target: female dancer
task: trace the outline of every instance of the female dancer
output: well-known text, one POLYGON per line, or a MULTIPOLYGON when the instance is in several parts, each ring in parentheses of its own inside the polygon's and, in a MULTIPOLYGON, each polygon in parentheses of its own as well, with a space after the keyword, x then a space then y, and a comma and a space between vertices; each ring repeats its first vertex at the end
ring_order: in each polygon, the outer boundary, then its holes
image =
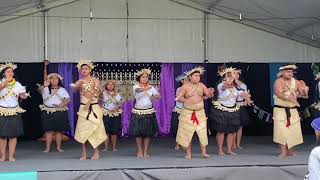
POLYGON ((158 125, 156 120, 155 111, 152 104, 152 100, 160 98, 160 94, 155 87, 149 84, 149 77, 151 73, 151 69, 142 69, 136 73, 136 78, 137 84, 133 86, 133 91, 135 100, 135 104, 132 110, 132 116, 129 130, 131 135, 136 136, 137 152, 137 158, 150 158, 148 151, 149 149, 150 137, 154 136, 158 131, 158 125))
POLYGON ((14 64, 10 63, 0 64, 0 71, 2 77, 0 85, 0 152, 1 158, 0 156, 0 161, 6 161, 6 151, 8 145, 9 153, 9 161, 15 161, 14 157, 17 141, 17 137, 22 136, 23 134, 23 124, 21 116, 21 113, 25 112, 19 105, 19 98, 25 99, 30 95, 26 91, 25 87, 18 82, 14 79, 14 70, 18 67, 14 64))

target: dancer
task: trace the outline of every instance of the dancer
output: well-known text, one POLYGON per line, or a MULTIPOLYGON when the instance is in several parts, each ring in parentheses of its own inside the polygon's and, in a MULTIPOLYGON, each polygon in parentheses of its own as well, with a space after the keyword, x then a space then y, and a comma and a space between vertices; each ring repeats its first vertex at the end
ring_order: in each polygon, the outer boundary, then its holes
POLYGON ((143 69, 136 72, 136 80, 138 83, 133 86, 133 92, 135 100, 135 104, 132 110, 132 114, 129 131, 131 135, 136 137, 137 151, 137 158, 149 158, 150 156, 148 152, 149 148, 150 138, 158 133, 159 128, 156 120, 155 111, 152 104, 152 100, 156 99, 160 99, 160 94, 157 89, 153 86, 149 84, 149 78, 151 73, 151 69, 143 69))
POLYGON ((103 109, 99 106, 100 84, 99 80, 91 76, 91 71, 93 70, 94 66, 91 61, 87 60, 80 60, 77 66, 82 75, 82 79, 78 80, 75 84, 70 84, 75 90, 79 90, 81 94, 81 98, 80 100, 81 104, 79 108, 78 115, 78 119, 77 123, 74 137, 78 142, 82 144, 82 152, 80 160, 87 160, 87 155, 86 142, 88 141, 94 149, 94 152, 91 158, 93 160, 99 159, 99 151, 98 146, 104 142, 107 138, 104 126, 103 119, 103 109))
POLYGON ((39 91, 42 95, 43 100, 43 104, 39 106, 42 112, 42 127, 45 132, 46 147, 43 152, 47 153, 50 152, 53 135, 55 136, 56 148, 58 152, 63 152, 61 145, 62 138, 63 132, 69 131, 70 129, 68 118, 67 109, 70 100, 70 96, 66 90, 62 85, 62 81, 63 77, 56 73, 52 73, 47 76, 47 71, 48 61, 44 61, 44 82, 42 86, 39 86, 39 91))
POLYGON ((235 78, 234 79, 233 74, 236 69, 231 67, 228 68, 226 68, 218 74, 223 78, 221 82, 217 84, 216 91, 217 93, 214 101, 212 101, 213 106, 209 115, 212 131, 216 130, 217 132, 216 137, 217 145, 217 154, 220 156, 225 155, 223 148, 224 137, 227 133, 227 155, 237 155, 233 152, 232 147, 234 142, 235 134, 239 129, 240 125, 240 106, 236 102, 239 96, 246 100, 249 100, 250 96, 247 92, 237 89, 237 86, 235 78))
MULTIPOLYGON (((183 106, 184 105, 180 102, 176 101, 175 107, 172 113, 171 124, 171 134, 175 137, 176 137, 178 126, 179 121, 179 117, 181 110, 183 106)), ((179 86, 176 91, 176 96, 178 96, 182 85, 186 83, 187 82, 185 74, 181 74, 183 75, 179 75, 176 79, 176 81, 179 85, 179 86)), ((180 148, 178 143, 176 143, 175 148, 175 150, 179 150, 180 148)))
POLYGON ((311 66, 311 68, 315 77, 315 84, 313 100, 314 102, 311 107, 310 110, 313 119, 314 119, 311 124, 311 126, 315 129, 316 141, 318 143, 320 135, 320 74, 319 70, 320 71, 319 67, 315 64, 313 63, 311 66))
POLYGON ((314 103, 312 105, 311 110, 310 108, 311 112, 313 118, 317 118, 320 117, 320 70, 319 66, 313 63, 311 66, 312 72, 313 70, 313 74, 315 77, 315 83, 314 88, 313 99, 314 103))
MULTIPOLYGON (((233 147, 235 149, 242 149, 241 145, 241 141, 242 137, 243 127, 248 125, 250 123, 250 119, 249 115, 247 111, 247 106, 251 106, 252 102, 253 103, 250 99, 246 101, 240 96, 238 96, 237 100, 237 104, 239 104, 240 108, 240 125, 239 129, 235 135, 235 141, 233 147)), ((237 86, 236 88, 239 90, 246 92, 249 94, 250 94, 246 84, 240 80, 240 78, 241 70, 236 70, 232 72, 235 79, 237 86)))
POLYGON ((102 94, 103 103, 104 115, 104 124, 107 135, 108 136, 109 136, 105 142, 105 149, 102 151, 108 151, 108 146, 110 137, 111 137, 112 147, 113 152, 117 152, 117 139, 118 135, 121 130, 121 115, 122 111, 121 108, 122 102, 122 98, 120 94, 116 92, 115 88, 116 84, 116 81, 112 80, 108 80, 105 85, 105 88, 102 94))
POLYGON ((297 100, 299 98, 306 98, 308 95, 308 91, 309 89, 306 85, 303 80, 296 80, 294 77, 294 71, 298 68, 294 65, 286 65, 279 68, 278 78, 276 80, 274 84, 274 107, 273 111, 274 129, 274 134, 273 141, 279 144, 280 152, 279 157, 283 158, 287 156, 292 156, 296 154, 293 150, 293 147, 299 144, 303 143, 303 139, 301 130, 300 119, 297 109, 300 106, 297 100))
POLYGON ((184 84, 179 91, 179 94, 176 99, 179 102, 183 103, 183 107, 180 114, 179 118, 179 122, 176 140, 178 144, 186 149, 185 159, 192 159, 192 149, 191 151, 192 137, 196 131, 200 141, 201 153, 202 158, 209 158, 210 156, 207 152, 206 146, 208 145, 207 126, 207 119, 204 108, 204 104, 203 100, 213 97, 213 89, 208 89, 204 84, 200 82, 200 78, 204 71, 203 67, 197 67, 185 73, 189 80, 190 81, 184 84))
POLYGON ((21 114, 25 112, 19 105, 19 98, 25 99, 30 95, 26 92, 26 88, 16 81, 14 77, 14 70, 18 67, 14 64, 10 63, 0 64, 1 81, 0 86, 0 157, 0 161, 6 161, 6 155, 7 147, 8 145, 9 153, 8 160, 12 162, 16 159, 14 158, 17 141, 17 137, 22 136, 23 134, 23 124, 21 114))

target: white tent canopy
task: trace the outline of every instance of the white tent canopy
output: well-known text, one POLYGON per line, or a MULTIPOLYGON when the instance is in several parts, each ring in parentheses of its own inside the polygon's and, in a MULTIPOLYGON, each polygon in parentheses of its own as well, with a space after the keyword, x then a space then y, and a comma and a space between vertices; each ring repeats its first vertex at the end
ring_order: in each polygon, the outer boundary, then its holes
POLYGON ((272 0, 189 0, 41 0, 14 0, 10 1, 0 0, 0 59, 4 61, 27 62, 39 62, 46 58, 55 62, 74 62, 81 58, 90 58, 96 61, 123 62, 201 62, 207 59, 211 62, 316 62, 320 60, 319 39, 319 13, 320 2, 316 0, 301 1, 297 0, 284 0, 280 1, 272 0))

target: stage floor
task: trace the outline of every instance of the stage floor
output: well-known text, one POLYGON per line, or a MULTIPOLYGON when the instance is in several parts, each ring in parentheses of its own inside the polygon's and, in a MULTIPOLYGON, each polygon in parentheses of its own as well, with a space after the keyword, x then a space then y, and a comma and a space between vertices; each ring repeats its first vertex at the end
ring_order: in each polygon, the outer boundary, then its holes
MULTIPOLYGON (((138 160, 135 156, 136 148, 134 139, 130 138, 121 138, 119 143, 118 152, 101 152, 101 159, 94 161, 90 160, 82 161, 79 160, 80 150, 80 145, 74 141, 69 141, 63 144, 64 151, 62 154, 55 151, 48 153, 43 153, 43 143, 36 141, 19 142, 17 147, 16 156, 16 162, 0 162, 0 172, 35 171, 40 172, 63 171, 112 170, 127 169, 125 170, 154 169, 186 168, 217 167, 231 167, 270 166, 274 167, 281 166, 305 166, 308 161, 308 157, 310 152, 315 145, 315 141, 314 136, 304 136, 304 144, 297 147, 297 156, 284 159, 279 159, 277 156, 278 150, 277 145, 272 142, 272 137, 244 137, 242 146, 245 147, 241 150, 237 150, 238 156, 226 156, 220 157, 215 155, 216 145, 214 137, 210 137, 209 142, 209 153, 213 156, 208 159, 200 158, 198 141, 194 142, 193 151, 193 160, 188 160, 184 159, 184 152, 174 150, 174 138, 153 138, 150 151, 151 158, 138 160)), ((88 156, 92 154, 90 152, 88 156)))

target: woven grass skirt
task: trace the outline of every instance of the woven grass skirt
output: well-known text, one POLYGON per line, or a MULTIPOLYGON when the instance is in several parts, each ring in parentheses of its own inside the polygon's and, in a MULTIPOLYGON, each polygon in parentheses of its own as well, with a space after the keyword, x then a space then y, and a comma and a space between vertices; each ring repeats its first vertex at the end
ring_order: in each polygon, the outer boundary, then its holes
POLYGON ((129 133, 131 135, 137 137, 151 137, 156 135, 159 131, 159 129, 154 111, 152 112, 151 111, 153 110, 147 109, 145 110, 133 109, 133 111, 130 124, 129 133), (152 113, 143 113, 144 112, 150 112, 152 113), (141 113, 137 113, 135 112, 141 112, 141 113))
POLYGON ((53 131, 64 132, 71 130, 70 129, 68 117, 67 111, 60 111, 49 113, 48 113, 45 111, 43 111, 42 114, 42 127, 45 132, 49 131, 53 131))
POLYGON ((17 115, 9 116, 0 116, 0 138, 15 138, 23 135, 24 131, 23 130, 23 124, 21 116, 21 114, 15 114, 17 115))
POLYGON ((216 131, 222 133, 233 133, 237 132, 240 127, 241 123, 240 114, 240 110, 230 111, 224 111, 215 107, 212 107, 210 113, 209 112, 210 125, 211 131, 216 131))
POLYGON ((103 117, 104 124, 106 132, 106 133, 112 135, 116 135, 120 133, 121 131, 121 115, 110 117, 112 116, 106 115, 104 116, 103 117))

